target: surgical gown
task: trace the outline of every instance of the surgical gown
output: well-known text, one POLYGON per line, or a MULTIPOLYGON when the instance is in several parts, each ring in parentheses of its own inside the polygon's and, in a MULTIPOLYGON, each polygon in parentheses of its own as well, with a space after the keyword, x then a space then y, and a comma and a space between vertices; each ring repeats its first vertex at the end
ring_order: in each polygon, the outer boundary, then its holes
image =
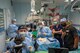
MULTIPOLYGON (((29 45, 30 46, 32 46, 32 51, 34 51, 34 47, 32 41, 33 40, 28 39, 30 38, 25 37, 25 40, 21 43, 25 45, 25 47, 22 47, 22 53, 30 53, 29 45)), ((16 45, 16 44, 13 40, 9 42, 7 46, 7 47, 11 48, 9 49, 11 53, 12 50, 12 47, 16 45)), ((14 52, 15 52, 15 51, 14 50, 14 52)))
POLYGON ((38 51, 47 51, 49 47, 50 48, 60 48, 60 44, 58 40, 54 38, 44 38, 46 39, 42 39, 44 40, 42 41, 38 39, 37 38, 37 42, 39 46, 38 47, 38 51))
POLYGON ((7 30, 7 34, 9 38, 13 38, 16 37, 17 33, 15 32, 19 29, 18 28, 15 24, 13 24, 9 25, 9 28, 7 30))
POLYGON ((43 28, 39 28, 38 31, 38 33, 42 33, 37 35, 39 39, 39 37, 45 38, 52 37, 52 33, 49 27, 44 26, 43 28), (45 33, 46 33, 46 35, 42 34, 45 33))

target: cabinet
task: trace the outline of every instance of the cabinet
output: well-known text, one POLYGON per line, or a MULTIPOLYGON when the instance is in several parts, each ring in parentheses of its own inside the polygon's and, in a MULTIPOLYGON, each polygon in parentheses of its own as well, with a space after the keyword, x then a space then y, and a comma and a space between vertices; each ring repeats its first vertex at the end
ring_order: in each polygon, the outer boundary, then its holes
POLYGON ((0 9, 0 32, 4 31, 4 13, 3 9, 0 9))

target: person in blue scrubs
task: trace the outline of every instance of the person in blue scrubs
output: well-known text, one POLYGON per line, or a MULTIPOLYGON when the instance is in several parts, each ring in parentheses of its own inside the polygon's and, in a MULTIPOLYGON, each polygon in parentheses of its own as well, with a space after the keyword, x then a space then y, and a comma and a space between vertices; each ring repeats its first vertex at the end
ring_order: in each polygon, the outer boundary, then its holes
POLYGON ((54 36, 54 38, 56 38, 60 43, 60 47, 63 47, 63 41, 61 37, 62 37, 62 28, 63 28, 60 24, 59 20, 55 20, 54 18, 53 24, 54 24, 52 32, 54 36))
POLYGON ((12 38, 16 37, 17 33, 18 27, 16 24, 16 19, 12 19, 12 24, 10 24, 7 30, 7 32, 8 38, 12 38))
POLYGON ((45 26, 45 23, 42 21, 38 23, 39 27, 37 30, 38 30, 38 36, 37 34, 38 38, 40 37, 43 38, 47 38, 52 37, 52 32, 49 27, 45 26))
POLYGON ((22 27, 19 27, 18 31, 18 35, 14 38, 16 39, 10 41, 7 46, 8 49, 6 50, 8 50, 12 53, 12 52, 16 52, 21 53, 19 52, 24 53, 29 53, 34 51, 34 48, 32 40, 30 38, 26 37, 23 35, 23 30, 25 34, 27 32, 23 29, 26 29, 25 26, 20 26, 22 27), (21 32, 22 32, 22 33, 21 34, 21 32))
POLYGON ((23 28, 17 31, 20 32, 17 34, 22 35, 30 39, 32 39, 32 35, 31 32, 29 32, 27 27, 24 25, 23 25, 18 28, 23 28))
POLYGON ((34 47, 30 39, 26 37, 22 36, 24 37, 19 37, 21 36, 17 37, 16 36, 15 40, 13 40, 9 42, 7 47, 9 52, 12 53, 12 52, 16 52, 21 53, 19 52, 23 53, 27 53, 32 52, 34 51, 34 47))
POLYGON ((41 42, 43 41, 38 42, 38 39, 41 38, 47 38, 52 37, 52 32, 49 27, 45 26, 45 23, 42 21, 41 21, 38 23, 39 27, 37 29, 37 35, 34 46, 35 47, 35 51, 37 51, 40 45, 38 44, 41 42))
POLYGON ((31 23, 27 24, 26 26, 28 30, 28 32, 32 32, 31 23))

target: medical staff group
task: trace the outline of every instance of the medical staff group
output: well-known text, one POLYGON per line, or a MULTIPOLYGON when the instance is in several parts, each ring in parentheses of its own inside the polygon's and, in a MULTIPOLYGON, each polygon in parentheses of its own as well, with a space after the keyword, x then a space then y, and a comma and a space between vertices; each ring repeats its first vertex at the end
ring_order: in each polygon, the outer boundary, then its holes
POLYGON ((16 21, 16 19, 12 19, 12 24, 10 24, 7 30, 7 37, 8 43, 6 45, 5 53, 33 53, 37 51, 47 51, 49 47, 50 48, 62 48, 60 47, 68 48, 70 50, 74 50, 78 49, 78 36, 76 28, 71 25, 72 24, 66 24, 69 22, 65 19, 67 18, 63 18, 58 20, 54 19, 53 21, 53 25, 51 25, 51 27, 46 26, 45 21, 39 21, 37 24, 36 22, 32 24, 23 25, 17 26, 16 21))

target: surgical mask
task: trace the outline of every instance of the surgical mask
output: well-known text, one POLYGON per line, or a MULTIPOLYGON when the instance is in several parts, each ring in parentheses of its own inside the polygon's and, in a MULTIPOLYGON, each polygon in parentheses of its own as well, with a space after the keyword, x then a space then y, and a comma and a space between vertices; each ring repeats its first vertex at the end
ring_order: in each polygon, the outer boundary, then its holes
POLYGON ((26 32, 19 32, 19 34, 25 36, 26 34, 26 32))
POLYGON ((16 25, 16 21, 14 24, 16 25))
POLYGON ((35 22, 34 25, 37 25, 35 22))
POLYGON ((54 25, 58 24, 58 22, 53 22, 54 25))
POLYGON ((30 29, 31 28, 27 28, 29 32, 30 29))
POLYGON ((41 28, 44 26, 40 25, 38 26, 41 28))

